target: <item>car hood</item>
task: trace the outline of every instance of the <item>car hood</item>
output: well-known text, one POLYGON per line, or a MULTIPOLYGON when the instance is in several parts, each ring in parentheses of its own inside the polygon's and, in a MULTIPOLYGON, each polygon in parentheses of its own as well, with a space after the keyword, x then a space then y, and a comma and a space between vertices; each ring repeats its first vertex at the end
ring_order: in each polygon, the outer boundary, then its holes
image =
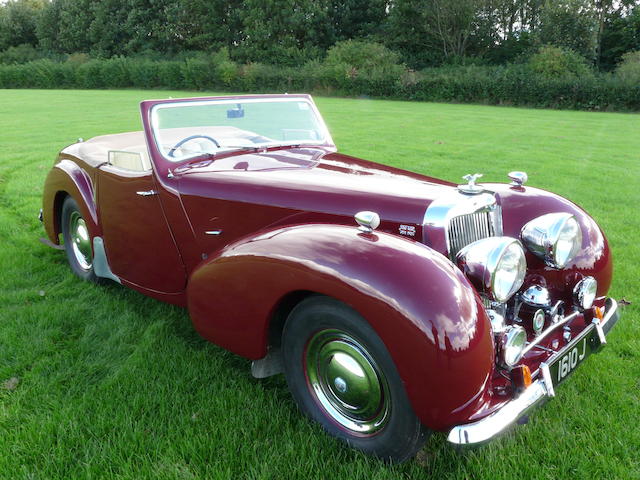
POLYGON ((237 154, 213 160, 204 161, 175 171, 180 177, 179 189, 188 209, 189 197, 211 198, 278 207, 299 211, 351 216, 362 210, 376 211, 383 221, 398 223, 421 224, 427 207, 433 200, 454 190, 456 185, 444 181, 337 153, 321 148, 294 148, 270 150, 259 153, 237 154))

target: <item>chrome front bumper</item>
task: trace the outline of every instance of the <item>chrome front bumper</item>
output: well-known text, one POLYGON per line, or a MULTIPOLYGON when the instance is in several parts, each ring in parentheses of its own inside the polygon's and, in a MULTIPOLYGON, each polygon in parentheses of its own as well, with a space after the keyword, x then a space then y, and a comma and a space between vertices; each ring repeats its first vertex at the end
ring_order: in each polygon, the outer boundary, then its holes
MULTIPOLYGON (((506 430, 529 411, 549 397, 555 396, 554 389, 548 365, 544 362, 540 367, 537 379, 516 398, 506 404, 495 412, 476 422, 453 427, 448 435, 448 442, 457 445, 477 445, 488 441, 506 430)), ((606 301, 605 314, 602 322, 596 324, 595 328, 602 344, 606 343, 605 336, 618 320, 620 315, 616 301, 608 297, 606 301)), ((556 353, 548 361, 550 365, 556 357, 565 354, 564 349, 556 353)))

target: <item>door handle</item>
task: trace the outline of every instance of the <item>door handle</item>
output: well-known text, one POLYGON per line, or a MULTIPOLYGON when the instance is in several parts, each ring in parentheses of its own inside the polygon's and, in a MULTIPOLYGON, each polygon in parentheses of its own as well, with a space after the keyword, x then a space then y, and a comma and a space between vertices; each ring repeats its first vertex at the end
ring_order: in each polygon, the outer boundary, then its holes
POLYGON ((148 196, 157 195, 157 192, 153 190, 150 190, 146 191, 137 191, 136 194, 142 196, 148 196))

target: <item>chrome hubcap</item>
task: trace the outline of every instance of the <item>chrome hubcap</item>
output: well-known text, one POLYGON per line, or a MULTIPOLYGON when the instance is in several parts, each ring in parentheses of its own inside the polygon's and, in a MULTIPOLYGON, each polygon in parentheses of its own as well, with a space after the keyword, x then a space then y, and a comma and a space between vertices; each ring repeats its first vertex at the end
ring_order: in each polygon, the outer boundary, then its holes
POLYGON ((92 256, 90 238, 86 224, 79 212, 73 212, 70 217, 69 231, 72 249, 75 259, 80 267, 85 270, 89 270, 92 265, 92 256))
POLYGON ((331 418, 343 427, 360 434, 373 434, 382 428, 388 420, 391 408, 388 384, 384 376, 364 347, 354 338, 344 332, 331 329, 318 332, 312 336, 307 345, 305 357, 306 374, 312 391, 320 404, 331 418))

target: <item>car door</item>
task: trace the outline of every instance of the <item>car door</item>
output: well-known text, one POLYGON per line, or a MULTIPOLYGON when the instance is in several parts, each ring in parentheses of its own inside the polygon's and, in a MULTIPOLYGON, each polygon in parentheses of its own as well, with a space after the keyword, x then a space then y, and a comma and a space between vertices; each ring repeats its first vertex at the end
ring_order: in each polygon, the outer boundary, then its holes
POLYGON ((128 160, 125 155, 117 156, 118 152, 109 152, 109 163, 100 167, 98 177, 98 208, 108 260, 112 271, 119 277, 140 287, 164 293, 176 293, 184 290, 186 282, 186 273, 181 257, 163 212, 158 194, 158 190, 149 165, 128 160))

